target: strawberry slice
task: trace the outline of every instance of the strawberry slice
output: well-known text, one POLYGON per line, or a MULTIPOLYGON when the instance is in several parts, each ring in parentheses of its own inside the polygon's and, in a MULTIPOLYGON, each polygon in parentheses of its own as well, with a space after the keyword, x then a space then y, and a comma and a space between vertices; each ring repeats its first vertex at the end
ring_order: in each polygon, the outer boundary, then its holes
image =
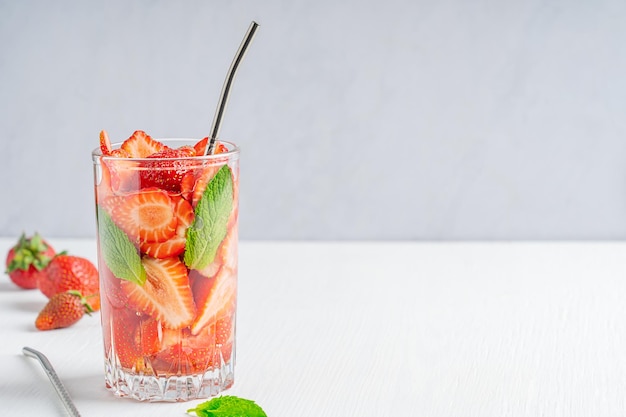
POLYGON ((227 364, 230 360, 233 352, 233 345, 235 337, 234 318, 234 310, 232 314, 229 315, 217 320, 216 325, 216 343, 221 353, 223 362, 227 364))
POLYGON ((176 257, 161 259, 154 259, 146 256, 141 260, 146 271, 147 279, 143 286, 130 281, 123 281, 121 285, 128 298, 129 304, 135 306, 138 310, 163 323, 163 328, 178 329, 188 326, 195 317, 195 307, 189 283, 186 266, 176 257))
MULTIPOLYGON (((207 136, 199 141, 193 146, 196 152, 196 156, 204 156, 205 154, 209 139, 207 136)), ((221 142, 217 142, 214 147, 214 150, 213 154, 217 154, 224 153, 228 151, 227 147, 221 142)))
POLYGON ((180 192, 182 197, 189 201, 192 200, 194 184, 195 184, 196 178, 194 171, 189 171, 183 175, 180 185, 180 192))
POLYGON ((109 181, 111 190, 115 193, 127 192, 138 188, 139 181, 139 177, 137 168, 138 166, 137 162, 127 159, 131 157, 128 152, 121 148, 111 150, 109 155, 105 158, 101 158, 101 166, 108 171, 109 181))
POLYGON ((105 309, 109 308, 113 310, 132 308, 127 304, 127 298, 120 285, 124 281, 121 279, 116 277, 110 270, 104 261, 102 261, 102 255, 98 258, 101 260, 98 265, 101 291, 101 298, 103 299, 101 303, 102 309, 102 318, 107 316, 105 309))
POLYGON ((126 198, 122 196, 113 194, 107 195, 102 194, 98 201, 99 206, 105 210, 111 217, 114 217, 114 213, 118 207, 124 204, 125 199, 126 198))
POLYGON ((102 154, 103 155, 108 156, 111 154, 112 148, 111 143, 109 139, 108 134, 105 130, 102 130, 99 135, 100 141, 100 147, 102 154))
POLYGON ((181 330, 176 330, 164 329, 163 336, 162 350, 156 354, 154 362, 156 367, 167 375, 174 375, 204 373, 212 367, 214 362, 215 343, 214 336, 210 341, 208 337, 198 337, 191 335, 188 327, 181 330))
POLYGON ((150 362, 141 354, 141 339, 138 340, 137 337, 141 316, 132 310, 122 309, 116 309, 111 311, 110 316, 107 317, 110 328, 110 335, 105 331, 105 344, 106 354, 109 355, 109 349, 106 340, 110 336, 113 350, 123 368, 136 372, 142 372, 149 373, 151 370, 150 362))
POLYGON ((228 315, 223 316, 216 321, 216 343, 221 346, 226 345, 234 340, 233 336, 235 313, 233 308, 228 315))
POLYGON ((178 222, 176 232, 177 235, 184 238, 186 233, 187 228, 193 223, 195 216, 193 208, 189 202, 183 198, 179 198, 176 203, 175 210, 175 214, 178 222))
POLYGON ((175 236, 163 242, 142 243, 140 246, 142 252, 151 257, 161 259, 177 256, 184 252, 186 240, 185 238, 174 235, 175 236))
POLYGON ((152 318, 147 318, 142 320, 135 330, 134 335, 135 345, 142 356, 148 357, 157 354, 161 348, 161 339, 163 331, 162 323, 152 318))
POLYGON ((176 232, 174 236, 163 242, 157 242, 143 243, 139 246, 142 252, 152 257, 161 259, 179 255, 185 250, 186 238, 186 229, 192 224, 195 215, 192 207, 190 203, 181 197, 177 197, 177 201, 175 204, 175 216, 177 220, 176 232))
POLYGON ((111 150, 110 156, 116 157, 119 158, 130 158, 132 157, 129 151, 125 149, 121 148, 117 148, 119 149, 115 149, 111 150))
MULTIPOLYGON (((233 351, 234 333, 234 304, 230 303, 230 310, 225 310, 224 314, 220 313, 220 318, 212 321, 202 328, 198 334, 193 334, 188 327, 179 330, 163 329, 163 335, 161 344, 162 348, 155 356, 154 364, 159 370, 170 374, 193 373, 203 373, 215 367, 220 367, 231 359, 233 351)), ((205 299, 216 282, 215 278, 206 278, 194 270, 190 270, 189 277, 195 295, 205 294, 205 299)))
POLYGON ((165 149, 165 145, 160 142, 153 139, 143 131, 137 130, 127 139, 122 143, 121 148, 129 154, 133 158, 144 158, 161 151, 165 149))
POLYGON ((222 143, 218 143, 215 145, 215 149, 213 153, 214 154, 219 154, 228 152, 228 148, 222 143))
POLYGON ((156 187, 177 193, 181 191, 181 183, 187 174, 192 171, 194 165, 194 161, 190 159, 183 159, 196 156, 195 149, 187 145, 176 149, 167 148, 148 156, 149 159, 155 159, 155 162, 147 161, 142 164, 144 168, 141 173, 141 184, 143 188, 156 187))
POLYGON ((208 142, 209 137, 205 137, 196 143, 194 146, 196 156, 201 156, 205 155, 206 149, 208 142))
POLYGON ((236 275, 229 267, 222 267, 215 276, 213 283, 207 283, 203 285, 197 282, 194 285, 194 298, 198 311, 196 316, 191 325, 191 330, 192 334, 196 335, 200 333, 204 327, 220 319, 229 315, 234 311, 236 303, 237 283, 236 275))
POLYGON ((194 185, 192 192, 191 197, 192 206, 195 208, 198 202, 202 197, 204 191, 211 180, 219 170, 222 167, 218 165, 211 165, 203 168, 197 176, 194 185))
POLYGON ((193 335, 188 328, 176 330, 163 329, 162 350, 154 356, 155 367, 169 374, 194 373, 203 373, 212 368, 220 367, 225 363, 229 362, 233 354, 234 336, 234 315, 230 315, 205 327, 203 332, 197 335, 193 335))
MULTIPOLYGON (((193 188, 190 199, 194 208, 195 208, 198 202, 201 198, 207 186, 216 174, 226 163, 217 163, 215 164, 206 166, 203 168, 198 170, 193 188)), ((234 202, 237 203, 238 193, 238 169, 231 169, 231 173, 233 177, 233 188, 234 202)))
POLYGON ((117 201, 105 203, 105 210, 108 203, 113 206, 110 213, 114 222, 127 233, 131 241, 148 242, 163 242, 175 235, 177 222, 174 210, 175 206, 167 192, 157 189, 145 189, 140 191, 123 196, 121 204, 115 204, 117 201))
POLYGON ((129 191, 138 188, 136 184, 139 184, 135 162, 123 159, 129 157, 128 153, 122 149, 110 149, 110 143, 106 144, 101 144, 103 155, 100 159, 101 179, 97 186, 97 199, 99 200, 107 196, 117 193, 129 191), (111 157, 120 158, 115 160, 111 157), (108 145, 109 149, 105 149, 108 145), (105 150, 108 153, 104 154, 105 150))

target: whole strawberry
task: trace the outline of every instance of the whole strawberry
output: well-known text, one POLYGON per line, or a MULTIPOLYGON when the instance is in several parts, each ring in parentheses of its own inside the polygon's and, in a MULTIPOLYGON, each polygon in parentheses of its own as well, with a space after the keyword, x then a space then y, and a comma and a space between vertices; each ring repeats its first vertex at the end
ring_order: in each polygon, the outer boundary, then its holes
POLYGON ((94 311, 100 310, 99 287, 98 271, 91 261, 85 258, 69 255, 62 254, 54 257, 50 262, 46 269, 45 274, 40 276, 37 285, 43 294, 50 298, 59 293, 65 292, 69 290, 77 290, 88 299, 94 311))
POLYGON ((38 233, 31 237, 22 234, 16 245, 9 250, 6 260, 6 272, 14 283, 20 287, 26 289, 32 289, 37 288, 37 281, 52 258, 55 254, 55 251, 38 233))
POLYGON ((36 328, 40 330, 50 330, 60 328, 68 327, 76 323, 82 318, 84 314, 89 314, 94 311, 85 297, 83 297, 79 291, 72 290, 60 293, 53 296, 39 314, 35 322, 36 328))
POLYGON ((193 160, 180 159, 196 156, 196 150, 192 147, 188 146, 184 146, 176 149, 167 148, 162 150, 147 157, 149 159, 153 159, 156 161, 146 161, 141 165, 147 169, 141 171, 140 175, 142 188, 158 187, 164 190, 177 193, 181 191, 181 183, 188 173, 193 171, 193 160))

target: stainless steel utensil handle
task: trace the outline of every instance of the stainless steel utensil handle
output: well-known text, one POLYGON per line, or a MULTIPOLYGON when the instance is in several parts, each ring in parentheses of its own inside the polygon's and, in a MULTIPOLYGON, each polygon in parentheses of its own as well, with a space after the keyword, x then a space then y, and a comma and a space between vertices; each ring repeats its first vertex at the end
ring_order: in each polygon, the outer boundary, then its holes
POLYGON ((45 355, 38 351, 29 347, 23 347, 22 351, 27 356, 37 359, 44 369, 62 402, 72 417, 80 417, 80 415, 68 393, 51 364, 45 355))

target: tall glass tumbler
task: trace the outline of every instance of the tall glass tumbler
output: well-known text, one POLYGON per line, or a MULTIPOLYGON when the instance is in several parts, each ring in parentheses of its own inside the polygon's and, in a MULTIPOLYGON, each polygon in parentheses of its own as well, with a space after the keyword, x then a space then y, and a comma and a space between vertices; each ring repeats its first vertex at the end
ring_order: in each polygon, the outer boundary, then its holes
MULTIPOLYGON (((98 259, 102 302, 101 313, 105 360, 105 384, 115 395, 145 401, 183 401, 211 397, 232 386, 234 381, 237 278, 239 148, 232 143, 221 142, 216 154, 205 156, 191 156, 132 158, 102 154, 100 149, 93 150, 98 246, 98 259)), ((166 139, 159 141, 172 150, 192 148, 196 140, 166 139)), ((114 144, 112 149, 119 149, 120 144, 114 144)))

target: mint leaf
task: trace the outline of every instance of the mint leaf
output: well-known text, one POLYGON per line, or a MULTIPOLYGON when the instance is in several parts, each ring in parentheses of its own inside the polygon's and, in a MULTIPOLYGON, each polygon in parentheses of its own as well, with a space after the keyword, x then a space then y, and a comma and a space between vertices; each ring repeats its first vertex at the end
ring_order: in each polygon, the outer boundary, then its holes
POLYGON ((117 278, 123 279, 143 285, 146 279, 146 272, 141 262, 140 256, 136 248, 131 242, 128 237, 113 221, 107 212, 98 205, 97 212, 99 226, 98 231, 99 236, 100 250, 106 265, 117 278))
POLYGON ((186 413, 195 412, 198 417, 267 417, 266 413, 254 401, 241 398, 234 396, 221 396, 200 404, 196 408, 188 409, 186 413))
POLYGON ((228 166, 224 165, 215 175, 207 186, 195 209, 195 218, 193 223, 187 230, 186 235, 187 239, 184 262, 191 269, 202 269, 213 261, 218 248, 227 233, 227 225, 229 216, 233 206, 233 190, 232 173, 228 166))

